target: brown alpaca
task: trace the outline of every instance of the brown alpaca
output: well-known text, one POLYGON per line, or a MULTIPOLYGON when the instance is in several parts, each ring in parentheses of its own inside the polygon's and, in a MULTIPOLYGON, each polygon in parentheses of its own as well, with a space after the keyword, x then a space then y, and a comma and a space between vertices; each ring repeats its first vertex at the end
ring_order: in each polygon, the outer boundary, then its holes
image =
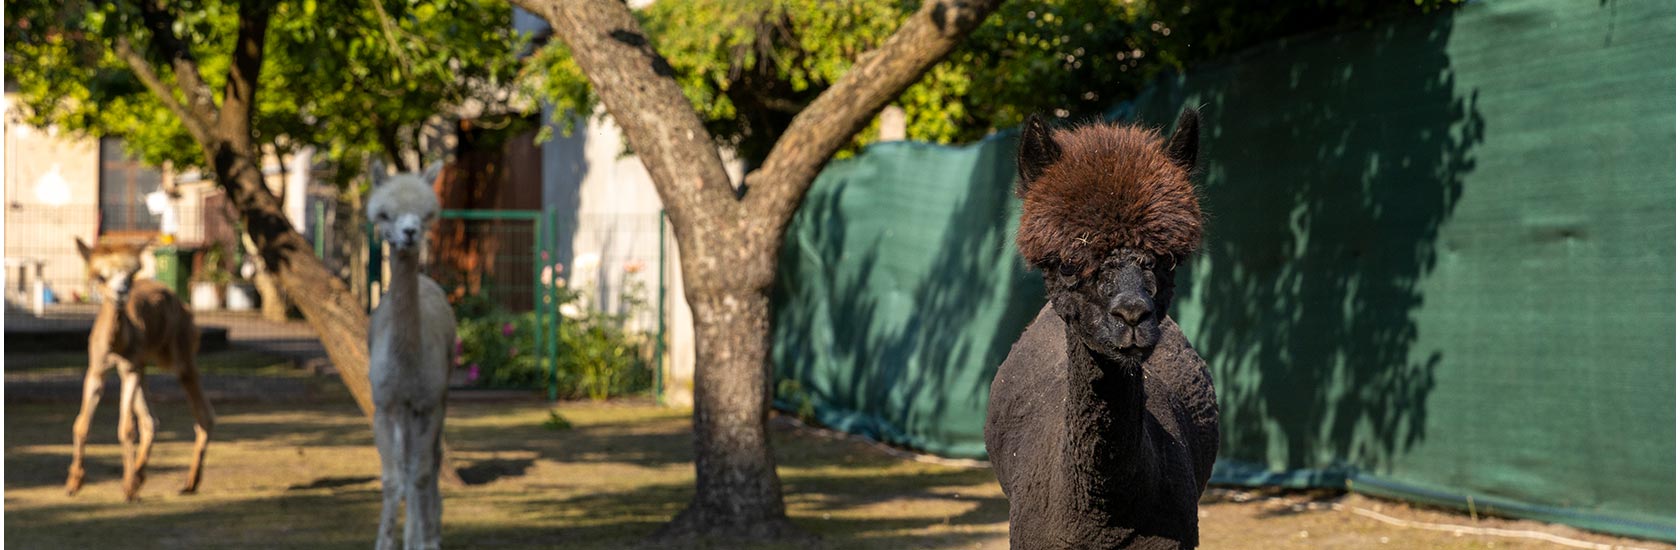
POLYGON ((188 398, 195 421, 195 444, 191 464, 181 494, 196 491, 215 416, 200 387, 195 363, 199 334, 190 311, 163 284, 147 279, 136 280, 142 247, 101 243, 91 248, 77 238, 76 244, 99 291, 102 303, 89 338, 89 367, 85 377, 82 407, 74 423, 72 459, 65 490, 72 496, 80 490, 85 473, 82 464, 84 447, 94 412, 103 393, 105 372, 116 366, 122 386, 119 401, 119 438, 122 444, 124 469, 123 492, 128 501, 136 501, 155 434, 155 421, 146 402, 143 373, 147 362, 175 371, 188 398))
POLYGON ((986 448, 1010 505, 1010 535, 1012 548, 1190 548, 1198 545, 1197 503, 1209 477, 1218 448, 1217 407, 1208 369, 1166 312, 1172 301, 1175 267, 1197 249, 1201 236, 1201 213, 1188 176, 1195 162, 1199 116, 1186 109, 1169 143, 1152 130, 1122 125, 1097 124, 1052 132, 1035 116, 1023 128, 1019 165, 1023 211, 1016 243, 1025 259, 1043 273, 1050 302, 1013 348, 993 379, 986 426, 986 448))

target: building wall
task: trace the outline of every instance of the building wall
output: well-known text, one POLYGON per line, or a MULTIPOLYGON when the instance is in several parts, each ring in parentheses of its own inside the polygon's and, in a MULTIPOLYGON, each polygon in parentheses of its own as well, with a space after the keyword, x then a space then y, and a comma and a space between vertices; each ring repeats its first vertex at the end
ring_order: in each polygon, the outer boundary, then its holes
POLYGON ((70 290, 81 292, 81 282, 85 279, 84 268, 73 241, 76 237, 91 244, 95 238, 98 226, 98 206, 99 143, 95 138, 75 139, 52 130, 35 128, 21 122, 14 97, 9 93, 4 98, 5 122, 4 162, 5 242, 7 297, 13 298, 18 285, 28 277, 19 277, 17 261, 41 261, 44 278, 61 295, 70 290))
MULTIPOLYGON (((86 293, 86 273, 74 243, 77 237, 92 245, 98 240, 99 216, 100 139, 71 136, 51 128, 37 128, 23 123, 14 94, 4 95, 4 220, 7 300, 27 302, 21 291, 31 277, 19 276, 20 265, 40 261, 42 277, 59 301, 68 301, 86 293)), ((176 189, 175 209, 180 219, 174 240, 182 247, 198 247, 217 237, 215 227, 226 225, 207 218, 222 215, 205 208, 223 193, 212 182, 196 173, 174 174, 165 169, 163 186, 176 189)), ((300 169, 309 162, 309 151, 295 156, 283 175, 278 161, 270 155, 263 161, 270 190, 281 194, 286 214, 301 233, 307 226, 306 190, 311 184, 309 171, 300 169)), ((142 276, 153 276, 152 256, 144 253, 142 276)))

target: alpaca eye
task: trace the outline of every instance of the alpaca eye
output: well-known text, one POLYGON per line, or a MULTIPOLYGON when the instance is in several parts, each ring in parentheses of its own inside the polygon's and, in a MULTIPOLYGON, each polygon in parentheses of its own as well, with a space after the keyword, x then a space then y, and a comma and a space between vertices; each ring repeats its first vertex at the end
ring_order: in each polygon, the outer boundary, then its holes
POLYGON ((1078 274, 1080 270, 1078 266, 1074 264, 1065 262, 1058 265, 1058 272, 1065 277, 1071 277, 1078 274))
POLYGON ((379 212, 376 216, 379 221, 383 222, 389 220, 388 214, 384 212, 379 212))

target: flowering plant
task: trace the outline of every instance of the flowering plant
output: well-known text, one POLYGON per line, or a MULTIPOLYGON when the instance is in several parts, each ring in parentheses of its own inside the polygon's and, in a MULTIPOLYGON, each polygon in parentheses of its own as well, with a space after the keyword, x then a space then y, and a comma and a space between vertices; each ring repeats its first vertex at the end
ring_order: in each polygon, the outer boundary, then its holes
POLYGON ((458 380, 470 386, 493 388, 541 388, 547 386, 546 350, 537 349, 535 336, 544 330, 556 335, 558 347, 557 382, 561 398, 588 397, 596 400, 645 391, 651 383, 651 337, 626 325, 646 309, 645 285, 636 274, 646 267, 640 262, 625 265, 626 281, 618 297, 618 312, 601 311, 591 306, 588 297, 567 285, 562 264, 545 265, 539 274, 541 306, 560 313, 555 326, 540 326, 533 312, 511 313, 483 295, 468 296, 456 304, 459 337, 456 347, 456 365, 466 369, 458 380))

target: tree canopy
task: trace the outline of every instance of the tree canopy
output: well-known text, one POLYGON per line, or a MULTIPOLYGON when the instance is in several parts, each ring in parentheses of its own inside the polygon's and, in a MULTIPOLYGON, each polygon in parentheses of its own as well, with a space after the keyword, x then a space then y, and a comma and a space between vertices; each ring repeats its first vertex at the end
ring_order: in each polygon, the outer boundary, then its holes
MULTIPOLYGON (((401 164, 400 151, 415 147, 414 132, 432 116, 471 103, 496 107, 513 101, 511 83, 522 41, 512 29, 509 5, 498 0, 443 0, 420 3, 380 0, 342 4, 303 0, 275 1, 267 37, 253 130, 255 142, 285 153, 307 145, 353 166, 367 155, 383 155, 401 164)), ((6 76, 18 88, 27 122, 86 135, 121 135, 131 152, 150 165, 170 163, 179 168, 203 167, 206 160, 179 119, 146 89, 117 52, 119 38, 141 43, 149 39, 134 3, 39 0, 7 3, 6 76)), ((239 18, 238 2, 231 0, 190 0, 172 8, 179 14, 175 32, 194 48, 207 85, 220 90, 239 18)))
MULTIPOLYGON (((1258 4, 1228 0, 1192 3, 1185 0, 1022 0, 1007 2, 955 51, 893 102, 905 111, 909 139, 946 143, 974 140, 998 128, 1017 125, 1028 113, 1041 112, 1065 118, 1097 116, 1138 91, 1163 70, 1176 69, 1247 48, 1265 40, 1331 26, 1356 24, 1408 11, 1433 9, 1456 0, 1414 0, 1415 4, 1364 0, 1299 1, 1258 4)), ((921 3, 901 0, 859 0, 848 2, 813 0, 698 0, 653 3, 635 14, 714 137, 752 162, 762 158, 794 116, 902 23, 921 3)), ((528 84, 564 112, 590 113, 596 99, 562 43, 555 41, 542 48, 525 68, 528 84)), ((874 125, 858 135, 857 144, 874 140, 874 125)))

